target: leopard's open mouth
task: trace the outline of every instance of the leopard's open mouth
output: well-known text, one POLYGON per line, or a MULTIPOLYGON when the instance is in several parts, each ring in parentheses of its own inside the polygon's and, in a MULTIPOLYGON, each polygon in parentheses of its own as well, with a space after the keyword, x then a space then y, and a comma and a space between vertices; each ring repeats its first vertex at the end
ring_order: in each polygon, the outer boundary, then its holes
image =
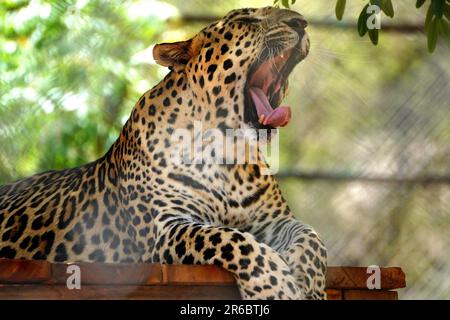
POLYGON ((288 124, 292 116, 290 107, 286 106, 280 106, 288 87, 288 77, 296 65, 307 56, 300 42, 295 47, 284 50, 280 53, 272 57, 269 56, 270 50, 264 50, 261 55, 260 59, 251 67, 248 76, 245 91, 246 102, 245 103, 244 121, 259 129, 268 129, 282 127, 288 124))

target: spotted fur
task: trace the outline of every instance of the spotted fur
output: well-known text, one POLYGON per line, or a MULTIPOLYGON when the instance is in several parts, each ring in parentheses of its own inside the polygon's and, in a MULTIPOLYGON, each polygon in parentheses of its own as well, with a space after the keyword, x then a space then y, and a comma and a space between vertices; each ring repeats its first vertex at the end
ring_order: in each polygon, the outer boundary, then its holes
POLYGON ((171 134, 178 128, 192 129, 194 121, 201 121, 206 128, 240 128, 244 126, 257 126, 245 101, 245 87, 249 70, 258 59, 268 42, 277 40, 280 48, 294 47, 305 34, 298 31, 306 25, 302 16, 292 11, 270 8, 236 10, 204 29, 192 39, 174 44, 161 44, 154 48, 155 61, 172 69, 163 80, 139 99, 117 140, 102 158, 81 167, 60 171, 49 171, 0 187, 0 258, 41 259, 59 262, 131 262, 201 264, 214 264, 234 273, 243 299, 324 299, 326 251, 316 231, 294 218, 273 176, 260 174, 266 163, 234 165, 204 164, 173 164, 168 157, 173 145, 171 134))

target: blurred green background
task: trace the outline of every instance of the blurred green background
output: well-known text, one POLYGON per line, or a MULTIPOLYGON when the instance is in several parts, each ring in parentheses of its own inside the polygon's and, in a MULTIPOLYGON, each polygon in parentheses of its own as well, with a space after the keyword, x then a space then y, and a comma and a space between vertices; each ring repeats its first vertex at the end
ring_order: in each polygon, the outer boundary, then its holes
MULTIPOLYGON (((361 8, 360 1, 350 1, 343 22, 337 22, 334 16, 334 1, 299 1, 292 7, 310 20, 311 53, 290 78, 289 95, 286 102, 294 109, 292 123, 281 131, 281 185, 290 206, 302 220, 314 226, 321 234, 329 250, 329 265, 366 265, 401 266, 407 274, 407 288, 400 291, 400 299, 450 298, 450 48, 441 41, 432 56, 427 51, 425 35, 395 26, 423 24, 425 9, 417 11, 409 1, 395 1, 396 19, 381 22, 394 26, 389 32, 381 31, 380 44, 375 48, 368 38, 360 38, 354 25, 361 8)), ((102 156, 118 135, 134 104, 142 93, 160 81, 168 71, 154 64, 150 50, 155 43, 182 40, 192 36, 209 21, 235 8, 272 5, 272 1, 176 1, 130 0, 114 1, 100 0, 56 1, 1 0, 0 5, 0 185, 40 171, 78 166, 102 156)))

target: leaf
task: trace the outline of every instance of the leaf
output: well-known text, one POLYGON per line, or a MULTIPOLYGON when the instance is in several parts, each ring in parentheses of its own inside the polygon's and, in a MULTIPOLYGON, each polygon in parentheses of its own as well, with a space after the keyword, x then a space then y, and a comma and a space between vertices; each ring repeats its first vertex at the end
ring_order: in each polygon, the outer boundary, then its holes
POLYGON ((383 0, 381 4, 381 8, 384 13, 389 17, 393 18, 394 16, 394 10, 393 5, 391 0, 383 0))
POLYGON ((424 4, 426 0, 417 0, 416 3, 416 8, 419 9, 424 4))
POLYGON ((441 19, 443 15, 444 11, 445 4, 445 0, 432 0, 432 3, 434 14, 437 18, 441 19))
POLYGON ((289 0, 281 0, 282 4, 285 8, 290 8, 289 0))
POLYGON ((434 18, 430 23, 427 31, 428 49, 430 53, 434 52, 435 48, 436 48, 438 33, 438 19, 436 18, 434 18))
POLYGON ((359 35, 362 37, 366 34, 368 30, 367 25, 367 9, 369 6, 369 4, 367 4, 363 9, 360 14, 358 20, 357 26, 359 35))
POLYGON ((379 7, 381 7, 382 0, 370 0, 370 4, 375 5, 379 7))
POLYGON ((431 3, 427 11, 425 22, 424 27, 425 25, 425 30, 427 31, 429 27, 431 20, 432 22, 433 15, 434 13, 432 9, 432 6, 431 3))
POLYGON ((450 19, 450 4, 446 4, 444 8, 444 15, 449 21, 450 19))
POLYGON ((438 27, 439 33, 440 33, 445 37, 450 39, 450 27, 448 21, 446 21, 443 19, 439 19, 438 27))
POLYGON ((450 46, 450 27, 449 22, 443 19, 440 20, 439 29, 440 33, 443 35, 445 43, 446 43, 449 48, 450 46))
POLYGON ((336 6, 335 8, 335 12, 336 16, 339 21, 342 20, 345 9, 346 4, 346 0, 337 0, 336 6))
POLYGON ((368 30, 369 37, 371 41, 374 45, 376 45, 378 44, 379 36, 379 30, 377 29, 372 29, 368 30))

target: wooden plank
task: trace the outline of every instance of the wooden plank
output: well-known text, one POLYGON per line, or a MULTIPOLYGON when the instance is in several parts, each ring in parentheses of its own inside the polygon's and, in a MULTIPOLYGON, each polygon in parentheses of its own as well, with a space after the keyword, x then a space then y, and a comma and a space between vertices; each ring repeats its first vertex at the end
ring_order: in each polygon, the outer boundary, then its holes
POLYGON ((162 265, 163 281, 164 284, 177 285, 189 284, 202 285, 235 285, 236 281, 231 273, 223 269, 213 265, 162 265))
MULTIPOLYGON (((371 274, 367 274, 367 267, 328 267, 328 270, 326 280, 326 288, 344 289, 348 288, 353 289, 367 289, 367 280, 371 274)), ((393 289, 404 288, 406 285, 405 275, 401 269, 397 267, 388 267, 384 268, 380 268, 381 276, 381 289, 393 289)))
POLYGON ((336 289, 328 289, 326 290, 327 296, 327 300, 341 300, 343 299, 342 294, 342 290, 336 289))
POLYGON ((398 300, 398 294, 396 291, 380 290, 343 290, 343 299, 346 300, 398 300))
POLYGON ((50 263, 40 260, 27 261, 25 260, 20 260, 0 259, 0 283, 42 283, 51 280, 51 268, 50 263))
POLYGON ((100 286, 96 285, 82 286, 80 290, 69 290, 65 285, 0 285, 0 300, 5 299, 37 299, 42 300, 46 299, 65 300, 77 300, 81 299, 86 300, 119 299, 142 300, 224 300, 228 299, 235 300, 241 299, 236 286, 213 286, 167 286, 163 285, 153 286, 100 286))
MULTIPOLYGON (((235 285, 235 279, 231 273, 221 268, 211 265, 171 265, 149 264, 134 264, 76 263, 81 269, 82 284, 115 285, 154 285, 158 284, 171 285, 192 285, 197 286, 220 285, 235 285)), ((71 264, 51 264, 45 261, 33 261, 0 259, 0 283, 44 283, 65 284, 68 276, 67 267, 71 264)), ((369 276, 365 267, 328 267, 326 288, 331 289, 367 289, 366 282, 369 276)), ((400 268, 380 268, 381 274, 381 289, 387 290, 406 287, 405 275, 400 268)))
MULTIPOLYGON (((90 284, 119 285, 129 285, 133 284, 152 285, 162 283, 162 274, 161 265, 157 264, 118 264, 96 263, 73 263, 80 267, 81 279, 81 284, 84 285, 90 284)), ((70 274, 67 273, 67 269, 70 264, 55 263, 57 264, 52 264, 52 273, 53 275, 51 283, 61 284, 65 284, 70 274)))
MULTIPOLYGON (((235 281, 231 273, 221 268, 215 266, 209 265, 163 265, 163 283, 187 284, 191 283, 202 284, 234 283, 235 281)), ((356 289, 367 289, 367 280, 370 274, 367 274, 367 267, 328 267, 326 287, 332 289, 343 289, 347 288, 356 289)), ((396 267, 390 267, 386 268, 380 268, 381 276, 381 289, 394 289, 406 287, 405 275, 401 269, 396 267)))

